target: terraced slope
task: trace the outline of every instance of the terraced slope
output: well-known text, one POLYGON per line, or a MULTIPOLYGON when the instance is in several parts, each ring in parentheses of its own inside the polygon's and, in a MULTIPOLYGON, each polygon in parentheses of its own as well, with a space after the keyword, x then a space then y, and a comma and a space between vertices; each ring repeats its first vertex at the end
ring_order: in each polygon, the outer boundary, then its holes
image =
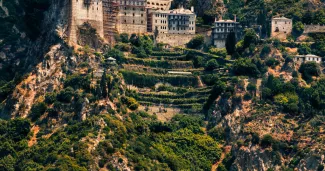
POLYGON ((213 72, 206 72, 203 67, 195 68, 192 60, 188 59, 185 53, 170 53, 172 54, 165 53, 165 56, 151 56, 147 58, 126 57, 126 61, 122 65, 123 69, 119 70, 123 75, 125 82, 128 86, 129 90, 127 95, 133 97, 141 104, 140 108, 147 111, 152 114, 157 114, 158 118, 165 120, 178 113, 200 114, 202 112, 202 108, 208 97, 211 89, 211 87, 205 84, 208 76, 211 80, 211 75, 217 73, 213 72))

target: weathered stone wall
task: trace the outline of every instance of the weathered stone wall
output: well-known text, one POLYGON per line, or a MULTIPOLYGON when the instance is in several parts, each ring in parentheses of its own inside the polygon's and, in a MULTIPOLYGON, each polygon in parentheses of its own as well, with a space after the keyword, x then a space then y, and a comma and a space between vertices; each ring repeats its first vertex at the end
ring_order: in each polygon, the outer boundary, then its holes
POLYGON ((286 36, 291 34, 292 30, 292 21, 291 19, 283 18, 276 18, 278 19, 273 19, 272 22, 271 33, 271 37, 281 39, 286 39, 286 36))
POLYGON ((304 32, 303 32, 304 34, 313 33, 324 33, 325 31, 325 25, 304 25, 304 32))
POLYGON ((78 27, 82 25, 86 22, 90 24, 93 28, 95 28, 97 32, 100 37, 104 38, 103 19, 103 8, 102 1, 100 0, 93 0, 89 5, 85 5, 83 0, 71 0, 71 18, 70 25, 69 42, 70 44, 77 43, 77 33, 78 27))
POLYGON ((164 10, 168 10, 170 9, 172 0, 147 0, 147 7, 154 9, 164 10))
POLYGON ((183 47, 196 35, 192 34, 168 34, 160 33, 157 38, 157 42, 161 43, 165 43, 168 44, 172 46, 181 46, 183 47))

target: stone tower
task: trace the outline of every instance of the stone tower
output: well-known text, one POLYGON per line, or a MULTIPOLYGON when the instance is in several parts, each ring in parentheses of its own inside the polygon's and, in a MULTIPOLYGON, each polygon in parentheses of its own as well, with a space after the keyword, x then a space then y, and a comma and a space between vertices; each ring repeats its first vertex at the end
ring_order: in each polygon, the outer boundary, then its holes
POLYGON ((69 28, 69 44, 72 45, 77 44, 78 31, 78 27, 84 24, 85 23, 89 23, 92 27, 96 29, 97 32, 100 37, 104 38, 103 17, 103 7, 102 0, 70 0, 71 10, 69 28))

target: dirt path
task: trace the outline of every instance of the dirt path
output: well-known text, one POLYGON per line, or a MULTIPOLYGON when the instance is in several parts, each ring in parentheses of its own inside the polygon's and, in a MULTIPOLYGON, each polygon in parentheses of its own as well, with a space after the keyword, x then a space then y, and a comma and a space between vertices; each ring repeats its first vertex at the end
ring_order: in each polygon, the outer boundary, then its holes
POLYGON ((28 142, 28 147, 30 147, 37 143, 37 135, 40 129, 38 125, 34 126, 31 128, 31 131, 33 131, 33 136, 32 137, 28 142))
POLYGON ((219 163, 220 165, 225 157, 225 153, 223 151, 222 153, 219 161, 212 165, 211 171, 216 171, 219 165, 219 163))
POLYGON ((198 83, 198 87, 204 87, 204 84, 203 84, 200 76, 197 76, 198 83))

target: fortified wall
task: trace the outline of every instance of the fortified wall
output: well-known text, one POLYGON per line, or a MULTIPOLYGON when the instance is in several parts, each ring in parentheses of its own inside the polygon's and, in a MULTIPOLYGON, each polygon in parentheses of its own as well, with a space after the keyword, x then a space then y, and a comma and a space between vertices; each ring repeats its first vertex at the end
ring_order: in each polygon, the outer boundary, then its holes
POLYGON ((100 37, 104 38, 103 17, 103 7, 102 0, 71 0, 71 11, 69 41, 70 44, 77 44, 78 31, 78 27, 82 25, 87 22, 88 23, 94 28, 95 28, 100 37))
POLYGON ((195 34, 175 34, 163 33, 159 33, 156 39, 158 41, 156 42, 164 43, 168 44, 172 46, 185 46, 191 39, 195 37, 195 34))
POLYGON ((325 25, 304 25, 304 30, 303 34, 314 33, 325 33, 325 25))

